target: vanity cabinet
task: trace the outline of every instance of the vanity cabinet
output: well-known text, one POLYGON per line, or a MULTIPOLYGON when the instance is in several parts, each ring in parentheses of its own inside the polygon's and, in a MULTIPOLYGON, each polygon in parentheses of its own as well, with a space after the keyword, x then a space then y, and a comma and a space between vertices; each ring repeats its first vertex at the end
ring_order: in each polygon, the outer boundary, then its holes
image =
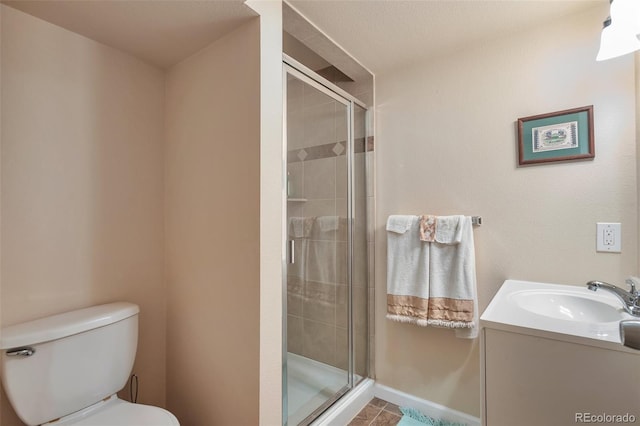
POLYGON ((483 327, 481 335, 483 402, 483 426, 560 426, 584 423, 597 424, 640 424, 640 352, 620 346, 615 349, 563 341, 563 336, 550 333, 548 337, 527 333, 526 329, 511 331, 483 327), (603 417, 620 415, 627 418, 603 417))

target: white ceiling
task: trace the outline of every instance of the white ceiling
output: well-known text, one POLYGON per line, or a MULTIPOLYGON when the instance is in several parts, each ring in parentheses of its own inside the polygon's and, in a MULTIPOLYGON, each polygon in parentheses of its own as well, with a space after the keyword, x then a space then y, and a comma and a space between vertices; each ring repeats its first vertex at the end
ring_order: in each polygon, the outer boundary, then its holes
POLYGON ((243 0, 172 0, 168 1, 154 0, 94 0, 90 1, 74 0, 4 0, 3 3, 37 17, 102 43, 131 54, 145 61, 161 68, 166 68, 195 53, 256 15, 251 9, 243 4, 243 0))
MULTIPOLYGON (((432 57, 463 48, 469 43, 504 36, 548 19, 554 19, 599 5, 608 4, 608 0, 289 0, 291 4, 372 72, 377 74, 420 58, 432 57)), ((166 68, 191 55, 257 15, 239 0, 0 0, 10 6, 110 46, 127 52, 161 68, 166 68)))
POLYGON ((290 4, 372 72, 378 74, 410 62, 462 49, 470 43, 501 37, 550 19, 554 20, 589 8, 608 4, 608 0, 389 0, 289 0, 290 4))

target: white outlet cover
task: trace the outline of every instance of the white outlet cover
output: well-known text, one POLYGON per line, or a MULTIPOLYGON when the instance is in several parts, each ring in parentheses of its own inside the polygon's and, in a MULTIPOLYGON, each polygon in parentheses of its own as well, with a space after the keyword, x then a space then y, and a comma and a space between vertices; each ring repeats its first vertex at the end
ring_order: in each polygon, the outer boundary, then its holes
POLYGON ((597 223, 596 238, 596 251, 598 252, 621 253, 621 223, 597 223), (605 234, 611 232, 613 233, 613 241, 607 244, 605 240, 605 234))

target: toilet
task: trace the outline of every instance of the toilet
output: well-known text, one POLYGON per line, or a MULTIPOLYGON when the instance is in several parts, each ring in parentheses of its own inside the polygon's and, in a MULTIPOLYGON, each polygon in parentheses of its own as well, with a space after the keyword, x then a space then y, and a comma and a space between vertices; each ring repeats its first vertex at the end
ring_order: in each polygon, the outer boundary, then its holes
POLYGON ((28 425, 123 426, 179 426, 179 422, 173 414, 162 408, 128 402, 118 398, 116 393, 126 385, 133 366, 137 347, 139 307, 135 304, 120 302, 96 306, 64 313, 2 328, 0 336, 0 373, 3 387, 12 406, 22 421, 28 425))

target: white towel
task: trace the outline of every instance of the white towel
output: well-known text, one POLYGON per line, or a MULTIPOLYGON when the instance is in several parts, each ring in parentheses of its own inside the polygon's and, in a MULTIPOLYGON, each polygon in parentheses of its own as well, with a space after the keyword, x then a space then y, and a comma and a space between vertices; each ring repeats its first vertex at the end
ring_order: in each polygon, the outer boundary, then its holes
POLYGON ((427 326, 429 290, 429 244, 420 241, 419 216, 401 216, 395 215, 389 217, 387 223, 387 318, 397 321, 406 322, 427 326))
POLYGON ((330 231, 334 231, 338 229, 339 221, 339 216, 322 216, 317 218, 317 222, 321 231, 324 232, 330 231))
POLYGON ((456 329, 456 336, 466 338, 476 338, 478 333, 478 318, 473 231, 470 217, 460 216, 437 216, 435 241, 431 242, 420 241, 420 216, 390 216, 387 223, 388 244, 387 249, 387 318, 397 321, 412 323, 423 326, 429 325, 456 329), (441 224, 439 232, 437 223, 441 224))
MULTIPOLYGON (((471 338, 477 337, 478 331, 478 318, 474 243, 471 217, 453 216, 446 217, 440 216, 436 223, 448 223, 446 237, 442 239, 448 243, 435 242, 431 244, 429 264, 429 296, 430 300, 429 325, 460 329, 455 331, 458 337, 471 338), (456 230, 452 227, 457 224, 456 230)), ((436 229, 436 239, 438 233, 436 229)))
POLYGON ((304 217, 289 217, 289 238, 300 238, 304 237, 304 217))
POLYGON ((459 215, 453 216, 439 216, 436 218, 435 229, 435 241, 444 244, 456 244, 460 243, 462 236, 462 229, 461 222, 466 217, 459 215))
POLYGON ((390 215, 387 222, 386 230, 401 234, 405 233, 411 226, 418 216, 412 215, 390 215))
POLYGON ((304 238, 309 237, 311 226, 314 220, 314 217, 289 217, 289 238, 304 238))

